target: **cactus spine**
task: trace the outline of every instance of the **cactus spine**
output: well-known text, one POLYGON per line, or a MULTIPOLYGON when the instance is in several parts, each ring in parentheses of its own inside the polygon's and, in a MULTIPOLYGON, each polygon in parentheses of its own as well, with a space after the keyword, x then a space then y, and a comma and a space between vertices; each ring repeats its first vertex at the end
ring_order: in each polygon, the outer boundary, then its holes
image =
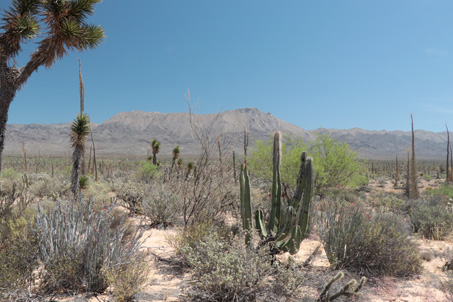
MULTIPOLYGON (((281 201, 282 190, 280 170, 281 160, 281 133, 277 131, 274 136, 273 161, 272 207, 267 225, 264 221, 264 215, 262 210, 258 209, 255 213, 255 226, 262 238, 274 243, 274 247, 280 252, 284 252, 288 251, 292 254, 297 253, 303 239, 306 238, 310 219, 310 206, 313 194, 314 178, 314 171, 312 158, 308 157, 304 151, 301 156, 301 164, 297 182, 296 192, 293 199, 289 201, 287 207, 282 207, 282 199, 281 201)), ((241 166, 240 183, 241 213, 244 230, 250 235, 251 221, 250 183, 246 165, 241 166)), ((246 238, 248 244, 250 241, 250 237, 246 238)))

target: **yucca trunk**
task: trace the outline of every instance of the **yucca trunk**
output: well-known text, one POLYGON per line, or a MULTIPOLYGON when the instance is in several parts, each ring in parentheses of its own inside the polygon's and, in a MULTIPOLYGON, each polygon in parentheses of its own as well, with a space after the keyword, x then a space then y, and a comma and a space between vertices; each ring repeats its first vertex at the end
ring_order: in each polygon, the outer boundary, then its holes
POLYGON ((83 151, 84 149, 82 144, 78 144, 74 147, 73 156, 73 165, 71 177, 71 190, 76 197, 78 196, 80 191, 79 178, 81 174, 82 159, 83 151))
MULTIPOLYGON (((6 126, 8 118, 8 113, 10 105, 17 91, 13 87, 12 89, 7 86, 1 81, 0 84, 2 88, 0 91, 0 174, 2 170, 2 156, 4 148, 5 138, 6 126)), ((1 73, 0 76, 5 77, 5 74, 1 73)))

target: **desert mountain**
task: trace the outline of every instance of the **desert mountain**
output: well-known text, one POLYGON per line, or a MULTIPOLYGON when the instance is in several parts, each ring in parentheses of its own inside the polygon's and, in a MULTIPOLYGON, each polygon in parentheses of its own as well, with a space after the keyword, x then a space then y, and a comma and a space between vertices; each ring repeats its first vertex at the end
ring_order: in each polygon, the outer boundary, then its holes
MULTIPOLYGON (((410 132, 396 131, 372 131, 355 128, 346 130, 328 129, 305 130, 275 117, 270 113, 266 113, 254 108, 243 108, 218 114, 192 115, 192 123, 189 113, 165 113, 136 111, 119 113, 101 124, 93 124, 92 127, 97 153, 101 155, 109 155, 116 154, 121 155, 146 156, 150 149, 150 143, 154 137, 161 142, 161 155, 170 154, 175 145, 179 145, 183 154, 196 154, 199 149, 199 144, 192 128, 199 129, 198 133, 202 135, 206 134, 203 129, 210 129, 209 133, 212 138, 222 134, 224 143, 231 141, 238 150, 242 148, 242 134, 245 126, 250 133, 250 144, 259 139, 267 139, 275 130, 279 130, 285 135, 293 135, 307 141, 315 139, 318 133, 328 133, 338 141, 348 143, 361 157, 376 159, 391 159, 397 154, 404 158, 405 152, 412 142, 410 132)), ((5 154, 18 156, 24 143, 29 154, 53 155, 70 155, 69 131, 70 123, 64 124, 8 124, 6 133, 5 154)), ((435 133, 421 130, 415 132, 417 157, 425 159, 443 159, 445 155, 446 143, 446 133, 435 133)))

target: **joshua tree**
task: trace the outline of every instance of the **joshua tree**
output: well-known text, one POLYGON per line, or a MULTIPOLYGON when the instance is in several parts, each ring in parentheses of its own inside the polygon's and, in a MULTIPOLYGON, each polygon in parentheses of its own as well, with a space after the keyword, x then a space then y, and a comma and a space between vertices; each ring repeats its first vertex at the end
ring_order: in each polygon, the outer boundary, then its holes
POLYGON ((177 159, 178 159, 180 155, 180 151, 179 146, 177 146, 173 149, 172 154, 172 162, 171 171, 172 171, 177 159))
POLYGON ((71 177, 71 190, 77 197, 80 191, 79 178, 81 175, 81 168, 83 155, 82 154, 85 144, 87 135, 90 133, 90 120, 88 114, 78 114, 71 126, 71 133, 70 138, 72 145, 74 149, 73 154, 73 165, 71 177))
POLYGON ((0 44, 0 172, 1 170, 1 155, 4 149, 5 133, 9 107, 17 92, 24 87, 29 77, 41 66, 49 68, 58 60, 65 56, 69 50, 76 50, 81 51, 97 47, 105 37, 103 27, 86 23, 87 16, 94 14, 94 6, 102 0, 12 0, 9 9, 5 11, 1 23, 0 44), (16 65, 16 58, 22 50, 22 44, 34 39, 40 32, 44 32, 36 50, 32 53, 29 61, 22 68, 16 65))
POLYGON ((159 153, 160 147, 160 142, 159 142, 155 139, 153 139, 151 144, 153 156, 153 165, 157 165, 157 159, 156 155, 159 153))

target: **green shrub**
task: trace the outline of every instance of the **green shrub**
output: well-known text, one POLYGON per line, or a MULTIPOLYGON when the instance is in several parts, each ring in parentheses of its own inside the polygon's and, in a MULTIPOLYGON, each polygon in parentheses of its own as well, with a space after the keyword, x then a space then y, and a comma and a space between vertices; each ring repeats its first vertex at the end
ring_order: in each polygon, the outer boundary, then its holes
POLYGON ((330 201, 325 211, 321 216, 318 222, 318 228, 328 258, 334 269, 351 268, 366 272, 372 275, 404 276, 418 273, 421 269, 421 263, 417 248, 413 242, 408 239, 409 230, 400 217, 394 214, 387 214, 379 213, 374 215, 361 204, 354 204, 338 201, 330 201))
POLYGON ((79 181, 79 185, 81 190, 87 190, 89 185, 89 178, 87 176, 83 175, 81 177, 80 175, 79 181))
POLYGON ((153 165, 153 163, 149 161, 141 161, 137 176, 140 181, 149 182, 153 179, 159 177, 160 175, 159 167, 157 165, 153 165))
POLYGON ((432 206, 423 201, 418 201, 413 204, 410 209, 410 217, 415 231, 424 237, 429 239, 440 240, 444 239, 453 229, 453 213, 448 210, 444 206, 436 205, 432 206))
POLYGON ((39 207, 36 222, 36 233, 39 237, 39 254, 43 269, 40 278, 40 288, 45 292, 76 291, 86 291, 103 292, 108 286, 108 281, 105 272, 121 265, 125 265, 136 259, 136 255, 140 252, 142 231, 136 231, 130 240, 125 241, 124 237, 127 230, 125 219, 119 222, 116 228, 112 228, 114 218, 112 214, 113 206, 98 213, 94 211, 91 202, 79 204, 72 203, 61 203, 46 213, 39 207))
MULTIPOLYGON (((356 188, 368 184, 368 180, 364 175, 364 167, 362 163, 357 160, 356 153, 352 151, 348 145, 344 143, 338 143, 325 134, 317 136, 318 138, 307 146, 302 140, 289 137, 286 138, 286 142, 282 144, 282 155, 281 172, 282 182, 289 185, 289 187, 295 187, 297 178, 293 177, 298 174, 300 163, 300 155, 304 150, 308 150, 309 155, 313 158, 315 173, 315 194, 323 196, 334 193, 337 185, 343 188, 356 188)), ((251 172, 259 177, 270 181, 272 177, 272 140, 266 141, 257 141, 255 146, 251 149, 251 154, 247 159, 251 172)))
POLYGON ((176 216, 180 215, 182 206, 181 201, 178 195, 173 192, 172 188, 164 185, 158 188, 154 187, 147 191, 142 205, 143 209, 143 214, 151 220, 152 225, 157 226, 161 225, 165 227, 172 224, 176 216))
POLYGON ((243 236, 234 236, 225 232, 225 229, 216 230, 211 222, 205 222, 188 228, 181 234, 178 240, 177 252, 192 269, 193 284, 188 294, 192 301, 256 301, 257 297, 263 298, 270 301, 272 297, 285 298, 289 301, 300 298, 299 288, 303 279, 298 270, 287 269, 273 262, 268 249, 255 249, 246 247, 243 236))

